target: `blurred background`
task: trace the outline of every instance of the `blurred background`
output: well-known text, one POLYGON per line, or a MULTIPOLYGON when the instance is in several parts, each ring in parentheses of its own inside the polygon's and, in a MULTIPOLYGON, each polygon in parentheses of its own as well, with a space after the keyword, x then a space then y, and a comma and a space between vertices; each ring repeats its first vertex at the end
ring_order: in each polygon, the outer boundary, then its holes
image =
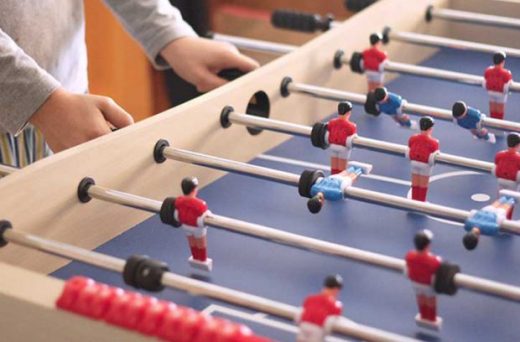
MULTIPOLYGON (((198 95, 194 88, 177 77, 172 71, 160 72, 154 70, 138 45, 124 30, 107 8, 103 4, 102 0, 85 0, 86 22, 86 36, 88 48, 90 92, 97 94, 110 96, 132 114, 137 121, 182 103, 198 95)), ((171 0, 170 2, 181 10, 184 17, 200 35, 205 35, 208 31, 269 41, 299 45, 313 38, 316 34, 297 33, 273 28, 270 22, 271 11, 278 9, 291 9, 324 15, 329 13, 334 15, 337 20, 344 20, 352 14, 344 8, 344 2, 339 0, 317 1, 283 0, 171 0)), ((264 64, 272 60, 273 55, 247 53, 264 64)))

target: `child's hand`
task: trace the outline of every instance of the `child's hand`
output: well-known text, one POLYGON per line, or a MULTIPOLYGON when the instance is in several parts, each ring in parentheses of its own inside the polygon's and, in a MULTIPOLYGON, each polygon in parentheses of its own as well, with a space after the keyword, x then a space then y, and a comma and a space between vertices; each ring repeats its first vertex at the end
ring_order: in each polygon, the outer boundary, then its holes
POLYGON ((35 126, 40 129, 46 140, 49 146, 55 153, 106 134, 111 133, 111 128, 109 124, 117 128, 121 128, 129 125, 133 123, 133 119, 129 114, 110 98, 102 96, 78 94, 72 93, 60 88, 53 92, 47 100, 33 115, 29 121, 35 126))
POLYGON ((224 84, 228 81, 217 76, 217 73, 224 69, 236 68, 244 72, 248 72, 256 69, 259 65, 256 61, 244 55, 240 54, 234 46, 225 43, 217 42, 203 38, 188 37, 178 39, 168 44, 161 52, 162 57, 166 60, 178 75, 195 86, 199 92, 206 92, 224 84))

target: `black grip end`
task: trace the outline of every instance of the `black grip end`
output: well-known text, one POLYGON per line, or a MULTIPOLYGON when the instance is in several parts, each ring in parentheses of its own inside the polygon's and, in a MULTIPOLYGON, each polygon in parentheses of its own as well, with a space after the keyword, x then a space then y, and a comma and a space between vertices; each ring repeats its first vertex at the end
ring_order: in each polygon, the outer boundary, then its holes
POLYGON ((164 139, 159 139, 161 140, 158 140, 154 147, 153 155, 154 159, 157 163, 162 163, 166 161, 166 157, 164 155, 164 150, 165 148, 170 146, 169 142, 168 141, 164 139))
POLYGON ((246 73, 236 68, 232 68, 230 69, 224 69, 220 71, 217 75, 219 77, 224 79, 228 81, 232 81, 246 74, 246 73))
POLYGON ((207 31, 203 36, 205 38, 210 39, 214 39, 215 33, 211 31, 207 31))
POLYGON ((366 8, 376 2, 378 0, 346 0, 344 4, 345 8, 350 11, 354 12, 358 12, 366 8))
POLYGON ((90 186, 95 185, 95 180, 89 177, 84 177, 80 182, 77 189, 77 195, 80 202, 85 203, 89 202, 92 198, 89 194, 88 191, 90 187, 90 186))
POLYGON ((9 229, 12 229, 12 225, 9 221, 5 220, 0 220, 0 248, 5 246, 9 243, 8 242, 4 237, 4 233, 9 229))
POLYGON ((277 10, 272 13, 271 22, 274 27, 302 32, 308 32, 310 33, 318 31, 326 31, 330 29, 333 18, 330 14, 324 17, 313 14, 288 10, 277 10))

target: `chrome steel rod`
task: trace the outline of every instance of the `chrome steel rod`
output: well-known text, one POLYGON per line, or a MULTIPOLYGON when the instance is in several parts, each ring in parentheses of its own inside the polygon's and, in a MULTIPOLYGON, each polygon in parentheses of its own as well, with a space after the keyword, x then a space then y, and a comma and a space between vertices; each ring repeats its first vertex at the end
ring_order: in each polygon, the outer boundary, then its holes
POLYGON ((163 152, 165 157, 174 160, 212 168, 244 175, 253 176, 257 178, 269 180, 284 184, 293 185, 297 185, 299 182, 299 176, 290 173, 272 169, 253 165, 236 161, 233 161, 217 157, 189 151, 170 147, 166 147, 163 152))
POLYGON ((491 15, 465 11, 442 8, 438 8, 430 7, 427 13, 433 18, 448 20, 453 21, 494 26, 505 28, 520 29, 520 19, 495 15, 491 15))
MULTIPOLYGON (((283 176, 286 181, 281 181, 281 176, 275 176, 281 171, 253 165, 197 153, 166 147, 164 150, 164 155, 171 159, 217 169, 274 181, 295 186, 299 185, 299 175, 283 172, 283 176), (208 162, 215 159, 219 160, 218 163, 208 162), (180 151, 178 155, 175 151, 180 151)), ((422 202, 396 196, 379 193, 354 187, 350 187, 345 194, 346 199, 350 197, 372 203, 384 205, 392 204, 390 206, 398 209, 415 211, 421 213, 434 215, 460 222, 464 222, 470 215, 469 211, 465 211, 426 202, 422 202)), ((406 146, 391 143, 381 142, 371 139, 358 137, 353 143, 370 148, 378 148, 385 149, 388 153, 404 154, 403 149, 406 146)), ((520 222, 508 220, 504 220, 500 226, 500 231, 518 235, 520 235, 520 222)), ((478 161, 472 163, 470 159, 460 157, 463 162, 477 169, 482 162, 478 161)), ((441 157, 440 162, 447 163, 453 156, 448 155, 448 157, 441 157)), ((483 164, 479 167, 484 168, 483 164)))
MULTIPOLYGON (((291 320, 295 318, 300 311, 298 307, 224 287, 183 276, 171 272, 167 272, 162 275, 161 283, 165 286, 178 290, 186 291, 191 294, 208 297, 291 320)), ((77 261, 119 273, 122 273, 125 265, 125 260, 106 255, 63 243, 53 241, 8 228, 3 235, 6 241, 45 252, 54 255, 77 261)), ((334 332, 372 341, 417 341, 410 338, 359 324, 354 323, 343 317, 335 322, 332 328, 334 332)))
MULTIPOLYGON (((269 119, 246 114, 241 114, 233 112, 229 115, 230 121, 236 124, 241 124, 249 127, 270 130, 287 134, 296 135, 306 137, 310 137, 312 128, 308 126, 300 125, 277 120, 269 119)), ((494 165, 493 163, 453 155, 444 153, 438 153, 434 159, 438 163, 491 173, 494 165)), ((397 155, 404 157, 408 150, 408 146, 378 140, 357 136, 353 138, 353 146, 356 147, 397 155)))
POLYGON ((160 213, 162 202, 139 196, 107 188, 97 185, 91 185, 88 189, 88 193, 91 197, 112 203, 118 204, 134 208, 153 213, 160 213))
POLYGON ((239 49, 252 51, 257 52, 269 53, 279 55, 287 54, 296 50, 297 46, 286 44, 277 43, 253 39, 245 38, 222 34, 215 33, 212 37, 214 40, 229 43, 235 46, 239 49))
POLYGON ((508 57, 520 57, 520 49, 488 44, 479 43, 470 41, 461 40, 442 37, 418 33, 389 30, 386 36, 391 40, 432 47, 442 47, 460 50, 464 50, 488 53, 491 54, 501 51, 506 53, 508 57))
MULTIPOLYGON (((204 218, 204 223, 209 226, 259 238, 286 245, 343 258, 354 261, 363 263, 401 273, 405 272, 406 266, 405 260, 338 244, 287 232, 266 226, 256 224, 218 215, 212 213, 204 218)), ((135 195, 110 189, 96 185, 91 185, 87 191, 90 196, 107 202, 153 212, 160 213, 162 202, 135 195)), ((520 301, 520 288, 518 287, 460 273, 456 277, 455 282, 459 287, 494 296, 520 301)), ((418 211, 441 217, 447 217, 444 213, 445 207, 421 202, 412 201, 418 211)), ((349 192, 352 198, 365 200, 374 196, 373 192, 356 188, 349 192)), ((385 202, 392 207, 396 203, 403 205, 401 197, 376 193, 376 197, 385 202)), ((454 209, 450 209, 451 217, 457 216, 464 220, 470 212, 454 209)), ((405 198, 406 202, 411 201, 405 198)))
POLYGON ((67 244, 46 239, 17 230, 13 229, 6 229, 3 235, 5 240, 10 242, 57 256, 73 260, 79 261, 83 263, 93 265, 105 269, 120 273, 124 270, 125 261, 111 256, 88 250, 80 248, 67 244))
MULTIPOLYGON (((484 77, 476 75, 427 67, 397 62, 387 61, 384 65, 384 71, 393 72, 421 77, 432 78, 460 83, 482 87, 484 83, 484 77)), ((509 88, 510 92, 520 92, 520 83, 516 82, 512 82, 509 88)), ((343 64, 350 65, 350 58, 346 55, 341 58, 343 64)))
POLYGON ((16 170, 17 172, 18 168, 10 166, 4 164, 0 164, 0 177, 3 177, 15 172, 16 170))
MULTIPOLYGON (((317 86, 294 82, 292 82, 287 85, 287 90, 292 93, 292 92, 311 96, 322 99, 336 101, 350 101, 357 104, 363 105, 366 101, 366 95, 317 86)), ((451 110, 411 103, 407 102, 403 107, 403 112, 407 114, 421 116, 429 116, 446 121, 453 121, 451 110)), ((482 120, 482 127, 491 128, 501 130, 508 132, 520 132, 520 123, 504 120, 495 119, 487 117, 482 120)))

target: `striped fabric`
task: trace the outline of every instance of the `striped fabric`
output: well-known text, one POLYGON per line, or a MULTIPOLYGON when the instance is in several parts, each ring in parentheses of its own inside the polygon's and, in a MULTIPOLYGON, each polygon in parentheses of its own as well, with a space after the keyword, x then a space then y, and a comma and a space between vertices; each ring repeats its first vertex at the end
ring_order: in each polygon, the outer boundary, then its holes
POLYGON ((47 156, 52 153, 45 141, 40 131, 29 124, 17 137, 7 133, 0 133, 0 163, 21 168, 47 156))

